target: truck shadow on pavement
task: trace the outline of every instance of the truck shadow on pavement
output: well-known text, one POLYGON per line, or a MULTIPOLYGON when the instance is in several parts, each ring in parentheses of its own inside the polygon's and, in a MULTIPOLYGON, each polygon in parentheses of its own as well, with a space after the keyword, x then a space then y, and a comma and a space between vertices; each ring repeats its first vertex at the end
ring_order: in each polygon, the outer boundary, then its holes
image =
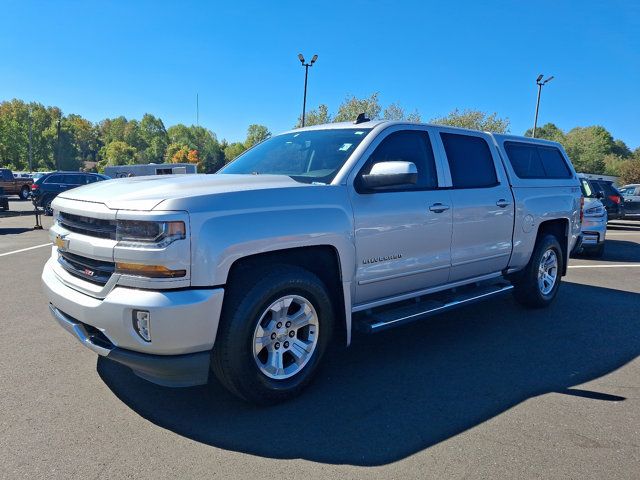
POLYGON ((229 394, 213 380, 209 386, 180 389, 158 387, 138 378, 126 368, 105 359, 99 359, 97 370, 102 379, 118 398, 140 415, 159 426, 196 441, 224 449, 277 459, 300 458, 320 463, 377 466, 401 460, 480 424, 533 397, 553 392, 571 395, 585 402, 620 401, 626 400, 601 389, 597 391, 573 387, 607 374, 630 362, 640 354, 640 317, 628 314, 640 305, 640 294, 565 282, 555 303, 547 310, 524 310, 509 297, 471 307, 398 329, 368 337, 358 337, 351 348, 331 353, 315 382, 297 399, 274 407, 258 408, 244 404, 229 394))

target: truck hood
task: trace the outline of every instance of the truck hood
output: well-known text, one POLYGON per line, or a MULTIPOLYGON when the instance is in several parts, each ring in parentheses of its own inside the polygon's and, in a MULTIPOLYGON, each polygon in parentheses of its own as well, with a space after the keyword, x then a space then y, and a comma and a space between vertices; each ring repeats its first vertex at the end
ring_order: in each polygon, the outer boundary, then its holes
POLYGON ((135 177, 102 181, 63 192, 58 197, 79 201, 105 204, 109 209, 136 210, 152 210, 165 200, 189 198, 240 191, 295 187, 304 187, 308 185, 296 181, 287 176, 281 175, 262 175, 203 174, 199 175, 170 175, 135 177))

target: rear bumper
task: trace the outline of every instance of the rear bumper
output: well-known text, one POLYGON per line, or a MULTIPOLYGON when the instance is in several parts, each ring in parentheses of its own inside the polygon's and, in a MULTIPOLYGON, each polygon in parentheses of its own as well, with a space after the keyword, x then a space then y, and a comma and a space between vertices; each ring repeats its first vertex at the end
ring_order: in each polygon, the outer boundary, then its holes
POLYGON ((207 384, 210 361, 210 351, 180 355, 173 355, 169 356, 146 354, 116 347, 95 329, 69 316, 50 304, 49 308, 53 316, 62 327, 70 333, 85 346, 99 355, 131 368, 136 375, 159 385, 174 387, 182 387, 207 384))

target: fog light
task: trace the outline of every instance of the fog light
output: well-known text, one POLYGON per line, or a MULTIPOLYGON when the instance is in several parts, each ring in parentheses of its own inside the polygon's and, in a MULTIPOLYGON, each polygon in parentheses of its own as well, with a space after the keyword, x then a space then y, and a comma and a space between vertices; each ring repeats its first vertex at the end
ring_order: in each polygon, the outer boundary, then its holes
POLYGON ((147 342, 151 342, 150 329, 150 314, 148 311, 138 310, 133 310, 133 325, 135 330, 141 338, 147 342))

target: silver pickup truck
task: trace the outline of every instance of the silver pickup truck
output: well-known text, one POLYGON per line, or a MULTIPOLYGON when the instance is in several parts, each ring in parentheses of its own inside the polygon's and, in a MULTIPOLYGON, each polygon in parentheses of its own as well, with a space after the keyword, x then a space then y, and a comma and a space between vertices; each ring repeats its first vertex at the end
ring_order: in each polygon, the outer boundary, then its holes
POLYGON ((526 307, 545 307, 554 300, 571 251, 579 242, 583 199, 576 173, 559 143, 424 124, 359 120, 355 122, 316 126, 286 132, 258 144, 214 175, 140 177, 100 182, 62 193, 54 200, 55 223, 50 232, 55 246, 41 276, 54 318, 93 352, 128 366, 140 377, 165 386, 187 386, 207 383, 210 369, 233 394, 253 403, 274 403, 297 395, 314 375, 329 344, 350 344, 354 331, 373 333, 509 292, 526 307))

